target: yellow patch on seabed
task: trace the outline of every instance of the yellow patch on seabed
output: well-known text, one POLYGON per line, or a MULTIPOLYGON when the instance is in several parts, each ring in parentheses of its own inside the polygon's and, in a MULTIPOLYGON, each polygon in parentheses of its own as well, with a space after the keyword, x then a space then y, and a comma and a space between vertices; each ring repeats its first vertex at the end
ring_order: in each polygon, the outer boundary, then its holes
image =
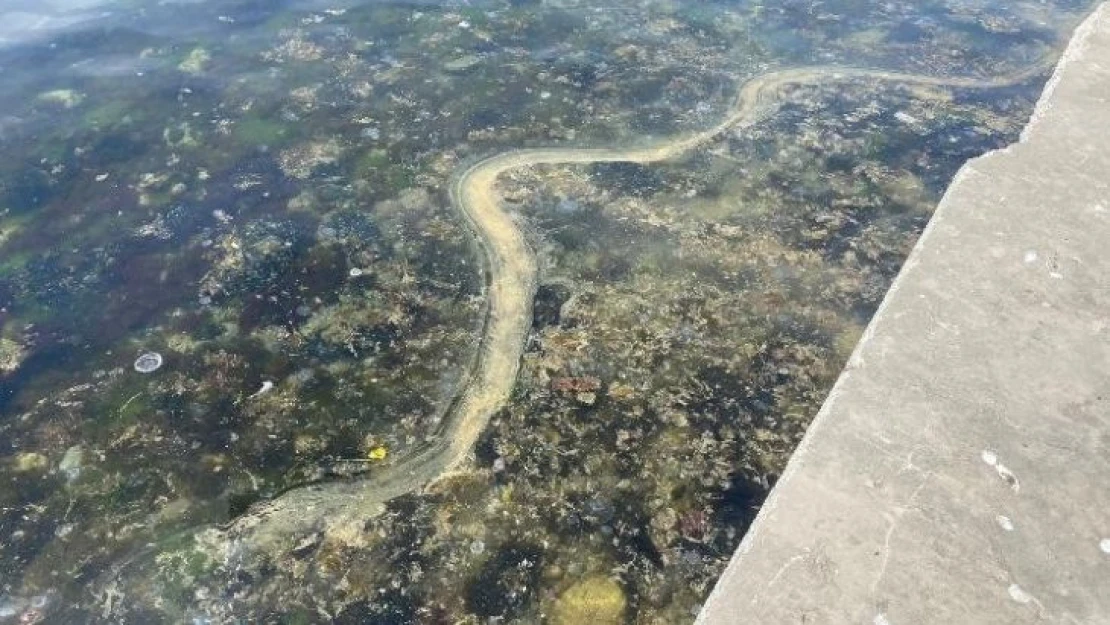
POLYGON ((24 452, 19 454, 15 457, 14 466, 16 472, 22 473, 42 471, 46 469, 49 465, 49 460, 42 454, 34 452, 24 452))
POLYGON ((388 451, 386 447, 382 446, 378 446, 373 448, 369 451, 367 455, 368 459, 377 461, 385 459, 388 455, 388 451))
POLYGON ((211 59, 211 54, 206 50, 202 48, 194 48, 178 66, 179 70, 186 73, 195 75, 203 72, 211 59))
POLYGON ((592 625, 616 625, 622 622, 626 606, 625 594, 619 584, 605 576, 597 575, 583 579, 562 593, 552 609, 551 622, 555 625, 578 625, 588 623, 592 625))

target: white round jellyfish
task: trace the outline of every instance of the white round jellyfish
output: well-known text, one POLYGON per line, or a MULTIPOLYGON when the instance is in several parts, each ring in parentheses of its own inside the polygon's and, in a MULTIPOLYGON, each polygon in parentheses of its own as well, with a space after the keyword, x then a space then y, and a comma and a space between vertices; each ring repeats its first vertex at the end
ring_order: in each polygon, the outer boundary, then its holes
POLYGON ((147 352, 140 355, 136 360, 134 364, 134 369, 140 373, 152 373, 161 367, 163 363, 163 357, 158 352, 147 352))

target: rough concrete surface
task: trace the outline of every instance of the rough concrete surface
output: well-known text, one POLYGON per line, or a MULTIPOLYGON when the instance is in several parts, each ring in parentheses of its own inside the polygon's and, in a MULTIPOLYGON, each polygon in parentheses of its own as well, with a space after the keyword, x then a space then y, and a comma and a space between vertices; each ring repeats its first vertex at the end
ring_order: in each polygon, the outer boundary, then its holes
POLYGON ((1110 4, 1104 4, 1079 27, 1018 144, 972 161, 961 169, 793 459, 700 615, 699 624, 864 624, 869 625, 1069 623, 1110 624, 1110 4))

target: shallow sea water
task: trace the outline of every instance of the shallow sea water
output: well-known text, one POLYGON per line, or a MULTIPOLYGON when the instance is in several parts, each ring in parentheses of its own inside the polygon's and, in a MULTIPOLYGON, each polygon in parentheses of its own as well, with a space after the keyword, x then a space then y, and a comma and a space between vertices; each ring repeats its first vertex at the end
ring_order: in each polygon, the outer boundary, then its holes
POLYGON ((60 1, 4 3, 0 10, 0 623, 690 623, 797 444, 954 173, 968 159, 1015 141, 1071 28, 1090 7, 1084 2, 724 2, 488 0, 457 2, 60 1), (740 86, 769 72, 804 66, 818 78, 781 85, 760 101, 759 116, 722 128, 663 160, 533 164, 506 170, 489 187, 537 269, 507 397, 486 411, 474 442, 452 463, 442 453, 489 349, 492 265, 484 226, 465 217, 452 190, 466 169, 510 149, 660 146, 714 127, 731 112, 740 86), (952 86, 892 77, 832 77, 842 67, 971 79, 952 86))

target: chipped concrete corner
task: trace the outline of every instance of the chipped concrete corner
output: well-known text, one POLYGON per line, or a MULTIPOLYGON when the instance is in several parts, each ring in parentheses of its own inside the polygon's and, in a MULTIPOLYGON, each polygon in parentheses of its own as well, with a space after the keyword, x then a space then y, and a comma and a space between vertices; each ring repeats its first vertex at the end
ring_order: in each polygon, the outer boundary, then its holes
POLYGON ((1110 314, 1110 16, 1110 4, 1103 4, 1077 30, 1018 144, 970 162, 960 171, 809 432, 699 617, 698 624, 935 624, 1110 623, 1110 314))

